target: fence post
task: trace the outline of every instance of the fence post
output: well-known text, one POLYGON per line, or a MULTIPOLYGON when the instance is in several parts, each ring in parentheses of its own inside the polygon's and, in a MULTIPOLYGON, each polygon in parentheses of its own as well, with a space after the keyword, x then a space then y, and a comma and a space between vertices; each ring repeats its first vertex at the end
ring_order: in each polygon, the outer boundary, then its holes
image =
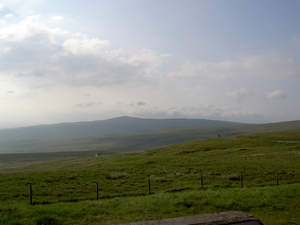
POLYGON ((279 173, 277 171, 276 176, 276 185, 279 185, 279 173))
POLYGON ((202 171, 200 171, 200 179, 201 187, 203 190, 203 178, 202 171))
POLYGON ((244 160, 246 160, 246 154, 244 154, 244 160))
POLYGON ((151 193, 151 188, 150 179, 148 179, 148 191, 150 195, 151 193))
POLYGON ((33 205, 32 196, 32 184, 29 184, 29 195, 30 205, 33 205))
POLYGON ((240 186, 243 187, 243 175, 244 174, 240 173, 240 186))
POLYGON ((96 198, 97 200, 99 196, 98 193, 99 188, 98 187, 98 182, 96 182, 96 198))

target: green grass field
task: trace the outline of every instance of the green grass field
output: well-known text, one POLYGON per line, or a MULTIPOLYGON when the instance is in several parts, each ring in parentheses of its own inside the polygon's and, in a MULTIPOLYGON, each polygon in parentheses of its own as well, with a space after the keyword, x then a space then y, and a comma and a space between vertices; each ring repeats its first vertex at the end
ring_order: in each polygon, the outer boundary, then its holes
POLYGON ((233 138, 213 138, 174 145, 165 148, 128 154, 108 155, 90 158, 80 158, 56 161, 20 168, 0 170, 0 224, 112 224, 168 218, 236 210, 241 210, 249 213, 260 219, 266 224, 300 224, 300 142, 276 142, 280 141, 300 141, 300 130, 246 135, 233 138), (33 205, 29 205, 29 183, 33 191, 33 205), (96 199, 96 181, 98 185, 98 199, 96 199), (151 194, 149 194, 148 179, 150 182, 151 194), (201 174, 203 179, 203 188, 200 181, 201 174), (240 176, 241 172, 243 176, 243 184, 240 176), (278 173, 279 181, 275 180, 278 173))

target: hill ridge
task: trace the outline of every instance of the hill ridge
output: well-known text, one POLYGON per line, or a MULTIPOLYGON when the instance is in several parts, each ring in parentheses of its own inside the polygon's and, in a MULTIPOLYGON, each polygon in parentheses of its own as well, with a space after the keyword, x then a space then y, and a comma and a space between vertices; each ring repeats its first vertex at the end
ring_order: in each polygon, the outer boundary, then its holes
POLYGON ((213 126, 227 126, 246 125, 242 123, 222 121, 217 120, 195 119, 176 118, 172 119, 148 119, 124 116, 120 117, 117 117, 105 120, 85 121, 78 122, 62 123, 46 125, 41 125, 0 130, 0 143, 11 141, 28 140, 58 138, 94 137, 110 135, 131 133, 143 131, 173 128, 198 127, 213 126))

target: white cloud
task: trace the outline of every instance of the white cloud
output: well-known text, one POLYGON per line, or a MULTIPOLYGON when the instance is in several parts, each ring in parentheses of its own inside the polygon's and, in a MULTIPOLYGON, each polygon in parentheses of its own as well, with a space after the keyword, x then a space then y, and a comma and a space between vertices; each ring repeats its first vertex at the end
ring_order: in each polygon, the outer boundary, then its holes
POLYGON ((160 54, 150 49, 143 48, 140 51, 126 59, 124 58, 118 58, 121 60, 132 66, 137 69, 142 69, 144 74, 143 77, 146 79, 152 78, 157 76, 159 73, 157 69, 158 68, 162 66, 163 59, 167 57, 171 56, 171 54, 160 54))
POLYGON ((277 99, 286 98, 287 96, 283 91, 279 90, 275 90, 272 92, 265 92, 264 94, 265 98, 270 99, 277 99))
POLYGON ((47 37, 47 38, 53 42, 54 42, 55 37, 69 34, 69 31, 63 30, 59 28, 50 28, 45 25, 41 20, 41 16, 39 15, 33 15, 35 16, 31 16, 27 17, 23 20, 18 23, 14 24, 12 24, 0 30, 0 40, 4 40, 11 43, 12 42, 19 43, 30 37, 35 37, 38 39, 35 41, 44 41, 43 38, 47 37))
POLYGON ((0 11, 4 8, 4 4, 0 3, 0 11))
POLYGON ((76 38, 78 39, 70 38, 72 39, 67 39, 62 45, 66 54, 70 53, 71 54, 78 56, 83 55, 93 55, 100 56, 104 54, 108 53, 108 51, 111 46, 110 42, 107 40, 100 40, 97 38, 90 39, 86 38, 82 39, 76 38))
POLYGON ((203 62, 205 61, 194 63, 190 62, 186 62, 177 68, 175 72, 172 72, 168 74, 170 77, 183 78, 193 78, 206 77, 216 79, 225 79, 233 76, 242 75, 252 77, 257 77, 265 79, 283 79, 297 76, 300 71, 299 66, 291 59, 282 59, 279 55, 275 54, 268 54, 266 55, 252 55, 243 57, 236 61, 230 61, 228 60, 217 63, 203 62))
POLYGON ((283 79, 296 76, 297 72, 299 72, 299 68, 292 59, 285 59, 281 58, 276 54, 270 54, 266 55, 258 55, 246 56, 241 59, 241 65, 243 69, 243 74, 247 75, 248 76, 264 78, 271 79, 283 79))
POLYGON ((54 85, 62 84, 74 86, 101 86, 125 83, 129 82, 133 80, 140 82, 151 79, 158 74, 158 69, 162 64, 162 60, 169 54, 160 54, 149 49, 143 49, 138 52, 126 55, 122 49, 112 49, 111 43, 107 40, 101 40, 97 38, 89 38, 84 35, 77 33, 72 33, 63 29, 46 25, 41 15, 27 17, 18 23, 11 24, 1 29, 0 30, 0 51, 2 62, 0 65, 0 76, 4 76, 8 77, 16 83, 33 88, 44 87, 50 87, 54 85))
POLYGON ((227 93, 226 96, 234 98, 237 102, 241 102, 241 101, 246 99, 253 95, 253 91, 248 88, 244 88, 246 87, 242 88, 241 89, 236 91, 230 92, 227 93))
POLYGON ((64 17, 62 16, 55 16, 51 18, 55 21, 59 21, 60 22, 64 20, 64 17))
POLYGON ((201 85, 196 84, 198 85, 193 85, 190 87, 188 86, 183 88, 180 94, 182 94, 186 96, 192 97, 193 96, 198 96, 198 98, 202 98, 205 97, 205 90, 206 92, 208 88, 205 87, 201 85))
POLYGON ((9 47, 0 47, 0 53, 3 52, 1 53, 6 53, 10 51, 12 49, 9 47))
POLYGON ((95 105, 95 102, 89 102, 87 103, 80 103, 75 106, 76 107, 80 108, 84 108, 91 107, 95 105))
POLYGON ((190 78, 207 77, 221 79, 226 79, 230 76, 231 76, 234 71, 239 68, 239 64, 235 62, 232 62, 227 60, 219 63, 201 62, 195 63, 189 62, 189 61, 185 63, 177 68, 176 67, 176 72, 172 72, 167 75, 171 77, 184 78, 190 78))
POLYGON ((5 18, 10 18, 15 16, 12 14, 7 14, 6 13, 5 18))
POLYGON ((109 112, 113 112, 122 115, 130 115, 147 118, 151 117, 162 118, 170 117, 175 118, 183 117, 188 118, 197 118, 220 119, 225 120, 236 121, 246 119, 250 119, 258 115, 251 111, 247 111, 240 108, 229 108, 231 107, 224 108, 220 108, 210 104, 206 104, 202 106, 198 106, 190 107, 192 106, 182 107, 177 106, 175 107, 168 107, 154 106, 149 104, 141 105, 130 103, 130 104, 118 102, 113 106, 110 107, 109 112))

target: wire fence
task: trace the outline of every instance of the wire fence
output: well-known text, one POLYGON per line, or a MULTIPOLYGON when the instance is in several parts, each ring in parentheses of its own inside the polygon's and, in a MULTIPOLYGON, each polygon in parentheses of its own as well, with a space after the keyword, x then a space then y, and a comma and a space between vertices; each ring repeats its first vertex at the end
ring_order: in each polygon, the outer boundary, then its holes
POLYGON ((268 172, 260 174, 250 174, 238 172, 233 174, 223 174, 216 172, 205 172, 201 171, 196 175, 178 174, 174 174, 174 176, 180 176, 180 178, 173 179, 172 177, 156 177, 154 176, 149 179, 140 180, 133 177, 120 177, 123 179, 115 178, 110 178, 106 180, 97 181, 75 182, 71 184, 59 183, 52 183, 48 185, 50 186, 28 183, 29 189, 29 204, 33 205, 38 204, 47 204, 61 202, 72 202, 86 200, 102 199, 109 198, 129 196, 135 196, 148 195, 163 192, 174 192, 186 190, 197 189, 205 190, 211 188, 242 188, 246 187, 275 186, 280 185, 281 177, 285 184, 296 183, 300 183, 300 177, 299 173, 293 173, 287 172, 283 173, 275 172, 268 172), (288 179, 292 177, 294 179, 288 179))

